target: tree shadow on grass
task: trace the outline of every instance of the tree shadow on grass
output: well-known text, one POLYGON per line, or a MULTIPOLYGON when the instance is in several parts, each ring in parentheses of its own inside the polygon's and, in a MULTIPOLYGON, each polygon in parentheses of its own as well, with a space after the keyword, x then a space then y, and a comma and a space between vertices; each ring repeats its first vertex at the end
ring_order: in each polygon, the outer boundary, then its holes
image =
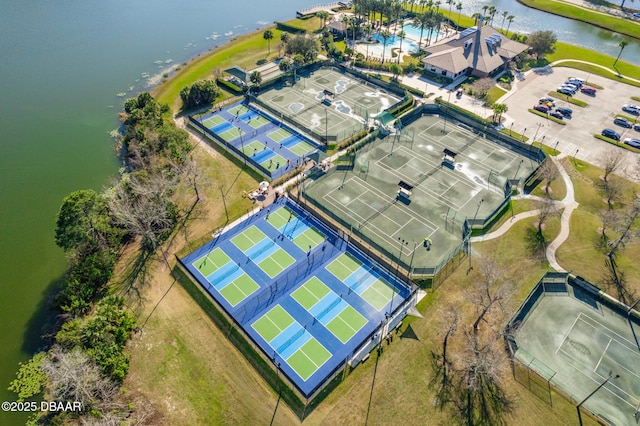
POLYGON ((545 261, 546 257, 546 251, 547 243, 543 233, 538 231, 538 229, 534 227, 526 229, 524 238, 526 247, 528 251, 532 256, 532 257, 541 262, 545 261))

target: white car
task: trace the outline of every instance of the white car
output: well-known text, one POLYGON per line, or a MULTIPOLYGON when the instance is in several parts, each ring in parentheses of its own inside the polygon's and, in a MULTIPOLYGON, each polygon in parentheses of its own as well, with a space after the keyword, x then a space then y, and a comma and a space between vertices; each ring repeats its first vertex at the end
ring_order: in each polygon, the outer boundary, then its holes
POLYGON ((625 138, 624 141, 624 143, 628 145, 636 148, 640 148, 640 139, 636 138, 625 138))
POLYGON ((622 108, 623 111, 628 112, 635 115, 639 115, 640 113, 640 107, 636 105, 632 104, 624 104, 622 108))

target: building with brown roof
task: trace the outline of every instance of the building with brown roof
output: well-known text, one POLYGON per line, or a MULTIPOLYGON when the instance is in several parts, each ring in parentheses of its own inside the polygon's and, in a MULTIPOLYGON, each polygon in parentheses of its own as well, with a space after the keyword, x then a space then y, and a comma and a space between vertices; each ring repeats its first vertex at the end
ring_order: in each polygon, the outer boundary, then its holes
POLYGON ((527 45, 509 39, 490 26, 483 26, 481 17, 477 27, 471 27, 454 36, 444 40, 440 43, 426 48, 427 55, 422 61, 425 65, 426 70, 454 79, 462 75, 472 75, 480 77, 486 77, 502 67, 506 68, 507 64, 522 52, 528 49, 527 45))

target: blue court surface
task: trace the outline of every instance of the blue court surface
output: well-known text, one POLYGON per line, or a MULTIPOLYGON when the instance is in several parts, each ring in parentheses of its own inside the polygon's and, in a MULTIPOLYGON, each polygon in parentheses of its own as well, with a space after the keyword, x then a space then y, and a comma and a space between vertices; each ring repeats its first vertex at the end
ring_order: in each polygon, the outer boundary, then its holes
POLYGON ((231 316, 249 337, 303 395, 310 396, 361 347, 369 343, 378 328, 411 294, 407 286, 346 242, 290 200, 282 198, 276 202, 223 233, 182 259, 181 263, 227 314, 231 316))
POLYGON ((290 171, 304 162, 305 157, 319 149, 320 146, 279 121, 247 104, 239 102, 205 114, 196 118, 191 117, 193 123, 197 123, 204 130, 215 136, 224 147, 243 159, 261 174, 270 179, 275 179, 290 171))

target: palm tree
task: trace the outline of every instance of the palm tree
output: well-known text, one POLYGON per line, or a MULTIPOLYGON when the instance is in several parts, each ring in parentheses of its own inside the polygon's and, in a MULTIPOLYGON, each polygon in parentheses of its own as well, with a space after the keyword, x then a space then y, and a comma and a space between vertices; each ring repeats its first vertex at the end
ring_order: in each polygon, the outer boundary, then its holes
POLYGON ((459 28, 460 16, 462 8, 462 2, 458 2, 456 6, 456 8, 458 12, 457 28, 459 28))
POLYGON ((493 119, 494 117, 494 122, 497 121, 499 123, 501 122, 502 114, 508 111, 508 107, 506 104, 500 103, 495 103, 492 108, 494 113, 493 119), (497 116, 497 120, 496 120, 496 116, 497 116))
POLYGON ((399 36, 400 38, 400 43, 398 57, 398 63, 399 65, 400 61, 402 50, 402 44, 403 40, 406 35, 406 31, 402 30, 397 33, 398 38, 399 36))
POLYGON ((254 85, 258 86, 261 84, 262 80, 262 76, 260 72, 260 71, 255 70, 257 71, 253 71, 250 75, 250 80, 254 85))
POLYGON ((493 21, 494 17, 497 12, 497 11, 496 7, 492 5, 492 6, 489 7, 488 12, 488 13, 490 17, 490 25, 493 25, 493 21))
POLYGON ((474 25, 478 25, 477 24, 479 20, 482 16, 482 14, 475 12, 477 13, 472 14, 471 18, 475 19, 474 20, 474 25))
POLYGON ((273 31, 268 29, 264 31, 263 36, 264 39, 267 40, 268 44, 268 56, 270 53, 270 41, 273 37, 273 31))
POLYGON ((287 59, 282 59, 279 63, 279 70, 286 74, 291 68, 291 62, 287 59))
POLYGON ((394 80, 397 82, 399 78, 399 75, 402 74, 402 67, 398 64, 392 63, 389 69, 394 76, 394 80))
POLYGON ((358 24, 356 19, 355 17, 351 17, 349 21, 350 26, 351 24, 352 32, 352 43, 354 47, 355 45, 355 40, 356 32, 358 28, 358 24))
POLYGON ((615 66, 619 59, 625 47, 629 44, 627 41, 623 40, 617 45, 620 47, 620 51, 613 65, 615 68, 615 66))
POLYGON ((420 28, 421 32, 420 33, 419 43, 418 45, 420 49, 421 45, 421 44, 423 36, 423 32, 425 28, 427 28, 430 23, 430 17, 425 13, 421 13, 416 16, 412 25, 413 26, 419 28, 420 28))
POLYGON ((508 11, 504 11, 502 14, 503 20, 501 24, 501 31, 504 27, 504 23, 506 18, 509 14, 509 12, 508 11))
POLYGON ((345 28, 344 33, 345 37, 347 40, 348 42, 348 27, 350 23, 350 17, 346 15, 343 15, 341 22, 344 24, 345 24, 345 28))
POLYGON ((508 35, 510 26, 512 22, 515 17, 514 15, 509 15, 507 18, 508 24, 507 30, 506 32, 507 37, 508 35))
POLYGON ((317 17, 320 18, 321 22, 321 24, 320 28, 324 27, 326 20, 329 16, 329 13, 326 11, 318 11, 316 14, 317 17))
POLYGON ((383 46, 382 59, 382 63, 384 63, 385 52, 386 48, 387 41, 391 36, 390 32, 386 30, 384 30, 380 32, 380 35, 383 39, 383 46))
POLYGON ((449 14, 448 18, 451 19, 452 6, 454 2, 454 0, 446 0, 446 2, 449 6, 449 14))
POLYGON ((482 15, 483 17, 487 15, 487 10, 488 12, 489 7, 488 5, 484 5, 482 8, 483 13, 482 15))

